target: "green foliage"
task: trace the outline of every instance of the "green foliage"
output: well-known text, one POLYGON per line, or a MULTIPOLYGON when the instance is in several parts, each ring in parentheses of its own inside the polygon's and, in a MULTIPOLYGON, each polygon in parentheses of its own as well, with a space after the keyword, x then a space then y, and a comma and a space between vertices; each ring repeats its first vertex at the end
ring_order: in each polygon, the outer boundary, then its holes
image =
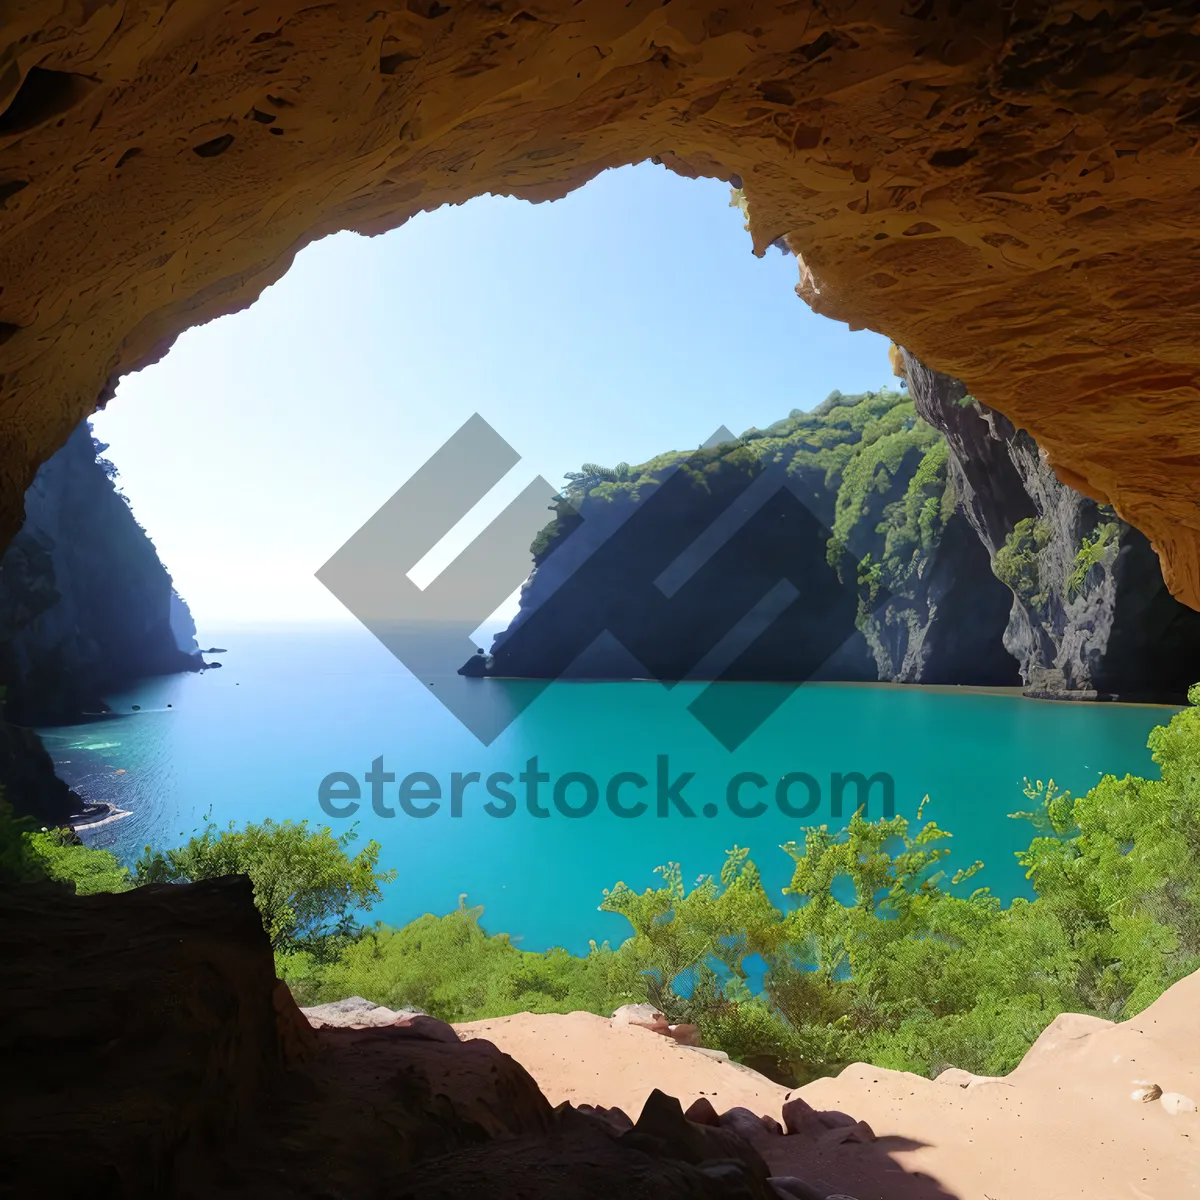
POLYGON ((1003 545, 994 556, 992 565, 994 574, 1018 596, 1030 603, 1035 609, 1044 608, 1048 602, 1048 584, 1043 585, 1042 555, 1053 537, 1052 527, 1045 521, 1034 518, 1026 518, 1016 524, 1003 545))
POLYGON ((379 885, 394 880, 396 872, 376 872, 381 846, 372 840, 352 858, 346 849, 357 836, 352 828, 337 838, 327 826, 310 830, 307 822, 269 821, 221 831, 211 824, 180 848, 163 852, 149 848, 137 865, 138 883, 191 882, 234 874, 247 874, 253 882, 255 899, 272 945, 279 949, 306 949, 319 957, 333 952, 353 931, 354 911, 370 909, 382 896, 379 885))
MULTIPOLYGON (((589 505, 638 504, 673 470, 685 466, 698 488, 710 488, 714 476, 731 471, 746 472, 768 464, 782 465, 792 477, 804 480, 817 497, 816 512, 833 527, 836 537, 853 542, 855 555, 860 558, 875 531, 870 519, 883 495, 904 487, 928 450, 944 441, 936 431, 918 419, 912 401, 898 391, 887 389, 850 396, 836 392, 810 413, 796 409, 764 430, 750 429, 734 441, 706 450, 668 452, 637 466, 622 463, 611 469, 592 462, 565 476, 567 486, 552 506, 555 518, 539 533, 531 549, 538 562, 575 526, 589 505)), ((940 460, 942 485, 945 481, 945 453, 940 460)), ((944 487, 931 489, 940 497, 944 487)))
POLYGON ((35 825, 29 817, 17 817, 0 788, 0 884, 11 884, 31 882, 45 878, 45 873, 29 848, 28 837, 35 832, 35 825))
POLYGON ((81 895, 126 891, 134 885, 130 873, 110 851, 86 847, 71 828, 32 832, 26 835, 26 843, 31 857, 45 877, 74 885, 75 892, 81 895))
POLYGON ((440 917, 426 915, 398 930, 379 925, 361 934, 332 962, 324 963, 304 951, 277 955, 277 968, 301 1004, 315 1004, 356 994, 391 1008, 415 1007, 447 1021, 467 1021, 522 1012, 566 1012, 584 1010, 608 1014, 624 1003, 645 998, 635 971, 606 945, 593 947, 589 955, 577 958, 560 949, 537 953, 519 950, 505 934, 489 936, 479 924, 483 909, 460 902, 459 910, 440 917))
POLYGON ((1110 560, 1110 552, 1116 545, 1119 535, 1120 525, 1115 521, 1108 521, 1099 525, 1090 537, 1085 535, 1073 562, 1073 569, 1067 581, 1067 598, 1073 600, 1085 591, 1087 578, 1093 567, 1107 564, 1110 560))

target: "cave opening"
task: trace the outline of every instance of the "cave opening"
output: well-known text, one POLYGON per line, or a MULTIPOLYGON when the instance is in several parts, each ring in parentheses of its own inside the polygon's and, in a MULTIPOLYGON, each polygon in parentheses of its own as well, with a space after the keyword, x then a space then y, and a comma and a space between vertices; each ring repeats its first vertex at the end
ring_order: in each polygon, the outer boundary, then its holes
MULTIPOLYGON (((794 246, 801 265, 799 291, 817 312, 888 334, 922 411, 937 414, 945 448, 885 457, 885 474, 910 473, 902 498, 869 487, 877 470, 851 474, 857 509, 884 556, 854 554, 853 587, 893 599, 886 575, 897 545, 921 544, 941 523, 991 567, 986 607, 961 593, 962 577, 927 575, 921 603, 855 651, 869 669, 920 642, 931 605, 960 613, 969 635, 1003 617, 1011 661, 1020 660, 1028 694, 1127 694, 1144 663, 1171 669, 1173 687, 1198 643, 1186 604, 1200 604, 1193 241, 1186 232, 1199 178, 1192 13, 1052 5, 1017 22, 995 6, 884 0, 852 7, 789 5, 703 11, 682 4, 279 4, 267 9, 192 0, 159 12, 88 5, 45 23, 33 9, 13 17, 0 73, 0 535, 19 533, 22 497, 121 377, 163 355, 181 331, 244 307, 280 278, 300 248, 334 232, 378 233, 485 192, 550 200, 650 153, 684 177, 741 184, 749 201, 754 244, 794 246), (960 485, 961 514, 948 515, 946 483, 960 485), (1146 625, 1161 622, 1165 635, 1147 652, 1146 625)), ((1155 1071, 1132 1098, 1165 1110, 1133 1155, 1099 1123, 1055 1124, 1129 1085, 1123 1076, 1088 1077, 1065 1105, 1060 1088, 1043 1107, 1042 1143, 1015 1123, 999 1135, 1004 1153, 954 1160, 917 1127, 918 1090, 943 1112, 963 1106, 998 1091, 948 1077, 935 1095, 902 1073, 898 1123, 862 1093, 831 1082, 805 1093, 823 1105, 783 1108, 781 1091, 745 1103, 778 1112, 783 1122, 652 1095, 634 1137, 624 1112, 552 1109, 532 1077, 442 1022, 404 1012, 380 1030, 314 1028, 293 1002, 314 985, 294 971, 286 987, 246 880, 70 897, 45 879, 28 890, 0 890, 14 985, 4 991, 6 1054, 30 1084, 6 1093, 2 1121, 25 1188, 84 1194, 216 1194, 232 1180, 257 1194, 463 1195, 485 1175, 498 1195, 572 1175, 582 1196, 644 1185, 653 1194, 842 1195, 868 1177, 888 1189, 899 1172, 923 1196, 994 1194, 983 1162, 1002 1160, 1033 1193, 1065 1164, 1072 1184, 1101 1192, 1134 1161, 1169 1195, 1196 1185, 1184 1137, 1195 1106, 1179 1052, 1195 999, 1187 979, 1158 999, 1142 1025, 1109 1026, 1123 993, 1102 1014, 1060 1018, 1060 1033, 1097 1037, 1105 1064, 1156 1038, 1155 1071), (815 1137, 830 1178, 779 1184, 782 1169, 814 1172, 815 1137), (962 1083, 965 1105, 947 1106, 947 1084, 962 1083)), ((902 811, 921 819, 920 787, 952 810, 962 878, 971 859, 1007 862, 1009 881, 997 885, 1003 904, 1018 895, 1012 747, 1076 756, 1069 785, 1093 783, 1097 764, 1133 777, 1134 801, 1164 796, 1188 812, 1186 791, 1160 789, 1142 747, 1163 711, 1023 703, 1018 698, 879 687, 807 689, 822 699, 765 758, 762 779, 824 776, 822 755, 847 753, 863 782, 894 773, 902 811), (914 747, 955 744, 936 774, 905 757, 914 747)), ((430 725, 392 709, 376 663, 362 663, 359 688, 339 691, 352 660, 283 638, 259 661, 293 696, 310 696, 305 722, 254 683, 236 649, 194 689, 238 712, 236 754, 192 739, 185 770, 209 789, 219 817, 255 822, 272 811, 270 795, 247 784, 266 745, 294 747, 300 770, 273 783, 315 803, 313 780, 349 775, 362 798, 364 834, 401 827, 372 782, 479 766, 474 751, 430 765, 430 725), (329 761, 305 728, 366 734, 329 761), (395 754, 365 718, 385 710, 399 731, 395 754)), ((500 821, 454 824, 453 802, 405 832, 406 881, 470 939, 479 909, 452 895, 454 869, 479 864, 492 928, 520 928, 508 887, 542 885, 530 861, 554 863, 535 918, 545 920, 543 946, 572 938, 553 922, 594 906, 617 838, 602 820, 562 824, 575 841, 505 845, 500 821)), ((688 775, 712 784, 680 853, 679 821, 615 826, 648 857, 674 864, 667 885, 685 887, 678 858, 718 854, 725 768, 663 753, 661 713, 645 713, 626 690, 605 724, 577 708, 581 687, 563 686, 556 706, 530 706, 513 737, 527 775, 600 778, 597 748, 630 759, 603 764, 655 782, 674 815, 685 801, 688 775), (536 757, 544 746, 569 747, 572 761, 536 757)), ((108 787, 155 786, 152 774, 116 764, 138 729, 177 749, 181 711, 169 683, 125 697, 129 709, 73 734, 68 756, 94 755, 108 787)), ((1059 997, 1023 1009, 1020 996, 974 1008, 984 1039, 996 1030, 1027 1046, 1059 997)), ((515 972, 511 993, 528 1008, 561 1002, 565 958, 515 972)), ((673 1009, 648 1027, 681 1047, 695 1034, 670 987, 648 995, 673 1009)), ((986 1075, 1013 1061, 965 1057, 936 1044, 916 1066, 923 1074, 968 1062, 986 1075)), ((240 438, 186 430, 193 455, 218 463, 240 438)), ((348 493, 376 474, 352 455, 322 465, 348 493)), ((621 496, 639 480, 586 460, 579 473, 621 496)), ((278 423, 292 397, 277 395, 260 443, 288 456, 278 423)), ((32 748, 20 730, 5 729, 0 761, 19 762, 32 748)), ((4 614, 24 621, 49 595, 28 588, 4 614)), ((888 1019, 876 995, 846 1010, 867 1022, 888 1019)), ((914 992, 953 973, 919 966, 906 975, 914 992)), ((668 729, 682 747, 700 735, 692 712, 668 729)), ((721 879, 754 883, 754 872, 732 852, 721 879)), ((973 1145, 968 1129, 937 1124, 937 1143, 973 1145)), ((36 583, 40 538, 16 546, 36 583)), ((279 512, 278 531, 323 515, 279 512)), ((762 864, 772 894, 787 878, 778 864, 762 864)), ((732 981, 722 998, 735 1007, 754 999, 732 981)), ((182 841, 196 807, 170 813, 182 841)), ((795 1013, 812 998, 803 978, 791 995, 795 1013)), ((1163 894, 1175 906, 1188 899, 1172 879, 1163 894)), ((836 426, 839 400, 817 415, 836 426)))

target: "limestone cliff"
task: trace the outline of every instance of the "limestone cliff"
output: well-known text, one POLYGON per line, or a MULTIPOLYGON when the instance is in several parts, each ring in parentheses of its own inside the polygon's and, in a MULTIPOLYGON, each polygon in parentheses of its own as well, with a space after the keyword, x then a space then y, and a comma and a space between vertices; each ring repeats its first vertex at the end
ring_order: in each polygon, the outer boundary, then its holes
POLYGON ((797 411, 771 427, 696 453, 665 455, 639 467, 606 470, 591 463, 573 477, 555 519, 535 545, 535 569, 523 592, 520 615, 494 645, 489 671, 502 675, 796 680, 819 679, 1015 685, 1017 670, 1001 644, 1009 602, 966 518, 955 511, 944 443, 900 392, 885 391, 856 397, 836 393, 810 414, 797 411), (718 652, 736 628, 733 652, 718 652))
POLYGON ((44 820, 60 821, 81 808, 80 800, 58 782, 34 735, 16 727, 76 721, 89 711, 103 710, 102 695, 142 677, 201 668, 191 617, 149 539, 114 484, 112 465, 98 458, 99 449, 86 422, 77 428, 64 448, 43 465, 26 496, 26 522, 0 562, 0 684, 4 689, 4 720, 13 723, 2 738, 7 751, 0 755, 0 777, 15 808, 44 820))
POLYGON ((835 392, 823 405, 709 450, 605 470, 592 463, 573 476, 555 519, 540 537, 518 618, 496 641, 490 661, 477 658, 466 673, 541 677, 813 679, 997 686, 1023 684, 1029 696, 1179 701, 1200 677, 1200 614, 1172 599, 1149 541, 1105 506, 1060 483, 1033 439, 966 394, 964 386, 908 359, 911 399, 892 391, 850 397, 835 392), (692 554, 765 490, 780 494, 737 525, 710 560, 670 596, 663 595, 659 576, 689 547, 692 554), (705 654, 745 618, 753 623, 752 638, 739 653, 716 662, 705 654), (785 578, 798 593, 770 619, 754 606, 785 578))
POLYGON ((64 448, 42 467, 26 497, 26 522, 0 563, 0 680, 6 688, 5 717, 27 725, 76 720, 82 711, 99 708, 103 694, 144 676, 199 669, 201 662, 189 618, 151 541, 112 482, 112 466, 97 458, 99 447, 86 423, 77 428, 64 448))
POLYGON ((1171 598, 1149 541, 1107 507, 1059 482, 1033 438, 967 394, 965 386, 907 356, 906 372, 918 413, 943 433, 949 446, 954 484, 962 509, 989 555, 995 572, 1011 590, 1011 608, 1003 642, 1018 663, 1028 694, 1057 697, 1183 700, 1188 686, 1200 679, 1200 615, 1171 598))

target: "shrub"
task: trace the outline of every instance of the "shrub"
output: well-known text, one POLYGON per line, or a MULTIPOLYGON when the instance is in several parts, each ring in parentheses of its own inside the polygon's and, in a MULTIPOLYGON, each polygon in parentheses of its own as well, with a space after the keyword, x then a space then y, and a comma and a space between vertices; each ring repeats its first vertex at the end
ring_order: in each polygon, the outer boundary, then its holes
POLYGON ((352 858, 346 849, 357 836, 352 828, 337 838, 327 826, 309 830, 308 822, 266 822, 220 831, 212 823, 182 847, 164 852, 147 851, 137 865, 138 883, 189 882, 243 873, 253 881, 255 900, 275 949, 305 949, 318 956, 334 953, 354 933, 354 911, 370 909, 382 896, 379 885, 395 880, 396 872, 376 872, 381 846, 372 840, 352 858))
POLYGON ((110 851, 86 847, 72 828, 45 830, 28 834, 26 840, 30 855, 45 877, 73 885, 76 893, 81 895, 126 891, 134 885, 130 873, 110 851))

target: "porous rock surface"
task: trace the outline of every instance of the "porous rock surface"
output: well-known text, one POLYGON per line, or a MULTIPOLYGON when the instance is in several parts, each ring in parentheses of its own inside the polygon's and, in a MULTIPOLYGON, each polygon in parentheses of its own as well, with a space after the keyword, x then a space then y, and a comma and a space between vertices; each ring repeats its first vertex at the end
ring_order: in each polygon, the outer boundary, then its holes
POLYGON ((1174 595, 1200 608, 1200 475, 1195 200, 1200 183, 1200 39, 1193 7, 1160 0, 1112 5, 1064 0, 1023 8, 977 0, 840 0, 712 5, 654 0, 345 0, 337 5, 285 0, 249 5, 221 0, 19 0, 5 8, 0 43, 0 535, 19 527, 22 496, 35 471, 123 373, 155 359, 183 328, 249 304, 308 240, 342 229, 381 233, 421 211, 490 191, 542 201, 563 195, 604 169, 655 156, 674 170, 744 183, 756 249, 783 238, 802 258, 798 291, 819 312, 885 333, 1033 435, 1062 480, 1113 506, 1153 541, 1174 595))

